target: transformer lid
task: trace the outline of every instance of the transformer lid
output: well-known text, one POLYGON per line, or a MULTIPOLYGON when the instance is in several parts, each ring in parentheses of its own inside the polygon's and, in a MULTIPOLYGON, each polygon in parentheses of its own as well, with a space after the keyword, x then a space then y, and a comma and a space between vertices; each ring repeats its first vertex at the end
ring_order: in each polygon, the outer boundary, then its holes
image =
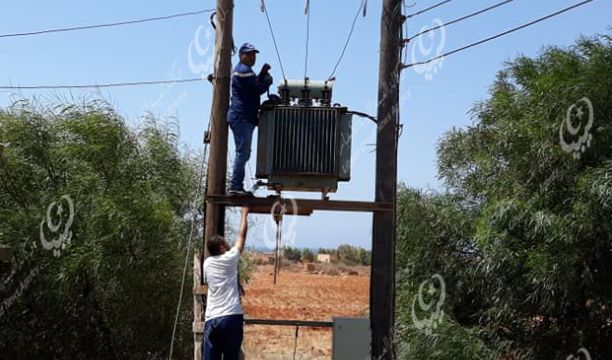
POLYGON ((278 90, 282 97, 293 98, 325 99, 331 102, 331 93, 333 88, 334 80, 311 80, 307 78, 306 79, 294 80, 284 80, 279 85, 278 90))

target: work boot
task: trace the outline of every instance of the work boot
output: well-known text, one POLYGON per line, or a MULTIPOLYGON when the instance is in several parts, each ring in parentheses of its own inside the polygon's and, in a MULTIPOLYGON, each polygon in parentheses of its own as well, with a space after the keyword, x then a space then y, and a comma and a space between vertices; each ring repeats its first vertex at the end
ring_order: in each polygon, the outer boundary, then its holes
POLYGON ((229 191, 229 195, 232 196, 243 196, 252 197, 254 196, 252 192, 244 190, 245 189, 230 189, 229 191))

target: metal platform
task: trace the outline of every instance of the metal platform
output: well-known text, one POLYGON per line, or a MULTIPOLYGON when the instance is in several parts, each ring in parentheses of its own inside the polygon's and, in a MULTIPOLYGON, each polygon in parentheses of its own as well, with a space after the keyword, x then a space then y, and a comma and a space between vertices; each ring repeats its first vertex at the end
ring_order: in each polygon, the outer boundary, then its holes
MULTIPOLYGON (((285 211, 285 215, 311 215, 314 210, 339 211, 364 212, 387 212, 393 210, 393 203, 358 201, 334 200, 299 199, 287 198, 282 198, 281 202, 286 206, 285 211)), ((280 206, 278 206, 279 196, 257 197, 218 195, 212 195, 205 198, 207 202, 220 205, 237 207, 250 206, 250 213, 257 213, 268 214, 272 212, 275 205, 278 210, 273 211, 280 211, 280 206)))

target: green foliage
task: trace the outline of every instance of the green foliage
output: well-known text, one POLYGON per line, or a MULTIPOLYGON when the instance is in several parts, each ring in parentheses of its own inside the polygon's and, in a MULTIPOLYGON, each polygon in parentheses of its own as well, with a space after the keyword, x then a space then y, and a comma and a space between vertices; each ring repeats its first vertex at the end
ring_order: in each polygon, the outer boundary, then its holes
POLYGON ((302 261, 307 262, 314 262, 315 260, 315 256, 313 252, 309 249, 307 248, 302 251, 302 261))
POLYGON ((296 261, 300 261, 302 257, 302 253, 300 249, 298 248, 293 248, 289 246, 285 246, 283 250, 283 254, 284 258, 289 260, 296 261))
MULTIPOLYGON (((2 275, 3 286, 0 292, 4 313, 0 318, 0 346, 4 358, 119 359, 158 359, 167 357, 178 297, 186 244, 192 218, 200 214, 191 204, 196 183, 197 159, 179 154, 175 137, 162 125, 150 119, 139 133, 127 128, 123 119, 103 102, 52 109, 38 109, 27 102, 21 102, 6 110, 0 110, 0 142, 9 143, 0 154, 0 245, 10 245, 16 253, 12 273, 2 275), (49 251, 42 248, 39 232, 49 206, 63 195, 68 195, 74 203, 71 243, 56 257, 49 251)), ((174 349, 176 358, 188 358, 192 348, 192 299, 185 295, 174 349)), ((66 224, 65 212, 56 221, 66 224)))
POLYGON ((337 257, 337 261, 345 264, 351 266, 358 265, 362 265, 366 266, 371 264, 371 251, 368 251, 362 248, 344 244, 345 245, 341 245, 336 249, 335 254, 337 257))
POLYGON ((516 359, 564 359, 582 347, 587 348, 593 359, 612 359, 612 220, 610 216, 612 187, 612 49, 608 36, 592 39, 581 39, 571 49, 547 48, 535 59, 521 57, 507 64, 491 88, 490 98, 476 105, 473 111, 475 124, 465 129, 452 129, 439 143, 439 175, 450 191, 445 194, 426 194, 407 188, 402 189, 398 201, 398 235, 397 266, 405 276, 398 276, 398 346, 411 352, 410 358, 433 359, 511 358, 516 359), (582 97, 589 97, 594 109, 594 121, 590 145, 578 160, 562 149, 559 133, 568 109, 582 97), (446 286, 443 322, 429 335, 414 327, 411 310, 420 285, 435 274, 443 275, 446 286))
POLYGON ((362 248, 344 244, 335 249, 327 249, 321 248, 318 250, 318 254, 328 254, 332 255, 336 258, 335 262, 342 263, 349 266, 357 266, 355 265, 367 266, 371 265, 371 251, 362 248))

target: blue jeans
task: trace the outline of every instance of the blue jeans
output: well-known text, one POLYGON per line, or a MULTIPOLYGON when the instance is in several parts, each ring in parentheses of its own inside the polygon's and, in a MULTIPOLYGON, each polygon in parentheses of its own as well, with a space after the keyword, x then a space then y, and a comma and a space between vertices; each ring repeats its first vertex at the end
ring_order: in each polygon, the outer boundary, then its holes
POLYGON ((243 314, 238 315, 231 315, 210 319, 205 322, 205 327, 202 348, 202 359, 209 360, 239 360, 242 341, 243 339, 243 314))
POLYGON ((251 149, 252 137, 255 125, 246 121, 230 122, 230 127, 233 133, 235 144, 235 151, 236 151, 232 174, 230 180, 230 190, 243 190, 244 188, 245 166, 250 157, 251 149))

